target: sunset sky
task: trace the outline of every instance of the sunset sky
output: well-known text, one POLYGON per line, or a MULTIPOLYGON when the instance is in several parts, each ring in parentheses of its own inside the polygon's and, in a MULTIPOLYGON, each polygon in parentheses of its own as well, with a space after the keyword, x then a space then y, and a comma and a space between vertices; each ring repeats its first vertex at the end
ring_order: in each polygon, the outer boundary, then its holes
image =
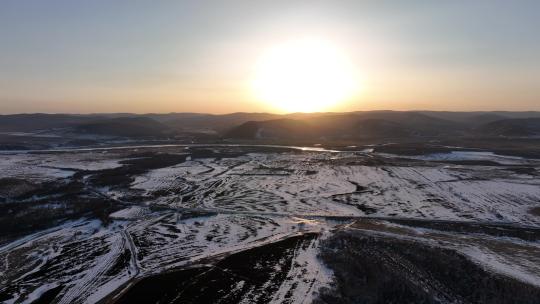
POLYGON ((234 112, 347 111, 383 109, 404 110, 540 110, 540 1, 359 1, 100 1, 52 0, 42 1, 0 0, 0 113, 38 112, 86 113, 105 112, 193 112, 226 113, 234 112), (303 54, 318 62, 317 53, 331 53, 327 65, 307 60, 299 71, 288 70, 303 54), (317 98, 328 92, 331 102, 314 108, 305 100, 292 107, 289 98, 317 98), (292 86, 293 92, 281 103, 273 101, 286 94, 280 81, 292 86), (314 43, 302 45, 303 41, 314 41, 323 46, 308 51, 314 43), (313 82, 299 83, 304 76, 314 76, 313 82), (253 88, 258 79, 263 79, 262 89, 253 88), (266 101, 259 92, 263 90, 270 98, 266 101), (274 70, 268 72, 261 70, 264 65, 274 70))

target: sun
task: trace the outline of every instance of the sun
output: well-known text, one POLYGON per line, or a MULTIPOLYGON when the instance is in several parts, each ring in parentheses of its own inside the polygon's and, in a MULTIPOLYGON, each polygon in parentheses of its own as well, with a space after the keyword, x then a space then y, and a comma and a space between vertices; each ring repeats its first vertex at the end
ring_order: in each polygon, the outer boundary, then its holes
POLYGON ((340 103, 352 97, 358 89, 358 82, 352 65, 347 58, 337 47, 325 41, 309 39, 302 39, 281 44, 267 50, 259 59, 255 66, 255 74, 252 81, 252 88, 257 99, 268 104, 273 108, 279 111, 290 112, 314 112, 328 110, 340 103))

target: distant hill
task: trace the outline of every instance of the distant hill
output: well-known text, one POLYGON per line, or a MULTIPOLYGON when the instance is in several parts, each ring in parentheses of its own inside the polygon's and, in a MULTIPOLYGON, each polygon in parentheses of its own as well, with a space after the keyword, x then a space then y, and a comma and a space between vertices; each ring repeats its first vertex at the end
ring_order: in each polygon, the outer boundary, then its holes
MULTIPOLYGON (((422 113, 416 112, 381 111, 375 111, 373 112, 369 112, 359 115, 363 119, 380 119, 401 125, 401 127, 405 129, 408 134, 412 136, 429 136, 454 135, 462 133, 467 127, 461 123, 427 115, 422 113)), ((379 127, 388 127, 382 124, 379 124, 379 127)))
POLYGON ((508 119, 495 121, 481 126, 476 130, 482 135, 499 136, 519 137, 534 136, 540 136, 540 118, 524 118, 520 119, 508 119))
POLYGON ((84 123, 101 118, 101 116, 87 115, 56 114, 44 114, 39 113, 35 114, 0 115, 0 132, 29 132, 72 127, 84 123))
POLYGON ((84 134, 88 134, 108 136, 127 137, 161 137, 172 133, 171 128, 148 117, 122 117, 120 118, 113 118, 94 121, 76 126, 73 132, 84 134))
POLYGON ((510 112, 512 111, 479 111, 463 112, 441 111, 412 111, 414 112, 421 113, 433 117, 442 119, 466 124, 471 126, 475 126, 495 121, 504 119, 523 118, 529 118, 540 117, 540 112, 536 111, 510 112))
POLYGON ((95 114, 32 114, 0 115, 0 132, 6 133, 21 132, 64 135, 67 131, 75 135, 90 134, 129 137, 160 137, 175 133, 191 139, 219 140, 219 137, 245 139, 287 139, 296 138, 322 140, 351 140, 376 137, 385 138, 399 137, 404 138, 413 138, 451 136, 529 136, 536 134, 534 124, 535 118, 540 118, 540 112, 487 112, 409 111, 358 111, 341 113, 293 113, 284 115, 267 113, 234 113, 221 115, 198 113, 135 114, 125 113, 95 114))
POLYGON ((149 114, 147 116, 169 126, 175 130, 191 132, 199 130, 212 130, 218 132, 224 132, 243 123, 250 121, 261 121, 284 118, 282 115, 265 113, 235 113, 218 115, 210 114, 186 113, 172 113, 168 114, 149 114))
POLYGON ((260 121, 262 122, 252 121, 246 122, 226 132, 225 137, 239 139, 292 139, 311 138, 316 134, 314 128, 308 123, 302 120, 286 119, 278 119, 276 120, 260 121))
POLYGON ((355 135, 360 138, 380 138, 403 137, 409 137, 413 135, 414 131, 410 129, 399 123, 381 119, 364 119, 359 121, 356 125, 355 135))
POLYGON ((382 137, 382 138, 451 135, 464 133, 465 127, 458 123, 428 116, 420 113, 409 112, 378 111, 344 114, 332 114, 317 116, 306 116, 295 119, 285 119, 262 121, 257 122, 252 121, 241 124, 225 133, 225 137, 230 138, 255 139, 277 139, 305 138, 338 140, 353 140, 359 138, 367 138, 382 137))
POLYGON ((477 126, 501 120, 508 119, 510 118, 508 117, 503 115, 491 113, 483 113, 485 114, 480 114, 472 116, 468 118, 467 123, 468 123, 473 126, 477 126))

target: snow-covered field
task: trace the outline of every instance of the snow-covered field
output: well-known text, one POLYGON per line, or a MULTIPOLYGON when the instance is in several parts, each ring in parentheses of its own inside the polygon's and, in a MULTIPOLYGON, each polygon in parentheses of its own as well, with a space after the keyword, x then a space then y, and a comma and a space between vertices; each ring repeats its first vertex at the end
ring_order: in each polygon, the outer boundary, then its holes
POLYGON ((59 178, 65 178, 73 175, 76 170, 101 170, 109 168, 113 168, 121 166, 116 155, 108 153, 93 153, 37 153, 33 154, 29 153, 4 153, 0 154, 0 167, 1 177, 7 177, 20 178, 35 181, 53 180, 59 178))
MULTIPOLYGON (((177 207, 202 208, 216 210, 306 215, 347 216, 390 216, 458 220, 480 220, 510 222, 525 224, 540 224, 540 218, 527 212, 540 203, 540 180, 539 176, 514 173, 506 166, 481 166, 449 165, 430 162, 420 166, 412 166, 407 163, 375 166, 371 165, 349 165, 341 160, 368 157, 363 155, 314 153, 297 154, 252 154, 235 159, 205 160, 186 163, 173 167, 154 170, 137 178, 132 187, 144 191, 148 194, 162 190, 171 194, 160 195, 157 201, 177 207)), ((538 162, 533 160, 521 160, 522 165, 538 166, 538 162)), ((152 196, 148 204, 157 202, 152 196)))
MULTIPOLYGON (((0 154, 0 178, 17 178, 39 186, 43 183, 65 184, 76 179, 84 190, 72 198, 93 196, 112 203, 105 220, 89 212, 74 218, 67 217, 51 227, 37 229, 20 236, 8 236, 0 248, 0 303, 26 303, 49 297, 59 303, 94 303, 102 299, 115 300, 112 296, 133 288, 138 280, 164 273, 213 263, 231 255, 307 233, 315 233, 318 237, 285 259, 291 265, 272 298, 273 303, 294 302, 315 297, 319 288, 331 284, 332 272, 317 258, 319 241, 337 230, 367 228, 349 226, 352 221, 367 217, 373 220, 409 219, 480 223, 540 228, 540 216, 530 211, 540 206, 540 161, 503 157, 489 153, 462 152, 406 158, 386 154, 316 151, 239 152, 235 155, 193 157, 171 164, 139 168, 139 163, 128 165, 121 162, 127 159, 162 156, 134 155, 140 151, 88 151, 32 154, 26 153, 0 154), (475 165, 447 163, 448 160, 493 161, 495 165, 475 165), (110 185, 95 184, 94 180, 110 181, 103 176, 115 176, 110 185), (128 184, 116 182, 118 176, 130 178, 128 184)), ((478 234, 459 237, 453 232, 436 232, 422 228, 411 228, 385 223, 395 228, 376 229, 375 233, 391 234, 397 238, 415 238, 423 242, 441 243, 496 272, 540 287, 540 250, 537 240, 518 240, 478 234)), ((39 200, 59 204, 57 194, 40 194, 39 200)), ((169 148, 162 153, 185 154, 186 150, 169 148)), ((18 198, 13 197, 2 206, 8 209, 18 198)), ((20 202, 31 206, 32 202, 26 197, 20 202)))

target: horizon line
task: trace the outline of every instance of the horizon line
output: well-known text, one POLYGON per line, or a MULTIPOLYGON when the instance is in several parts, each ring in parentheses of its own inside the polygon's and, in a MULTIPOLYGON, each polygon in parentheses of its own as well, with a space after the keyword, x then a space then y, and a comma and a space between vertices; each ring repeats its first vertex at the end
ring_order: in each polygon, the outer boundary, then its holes
POLYGON ((333 111, 311 112, 292 112, 286 113, 264 112, 242 112, 242 111, 222 113, 196 112, 146 112, 142 113, 132 112, 56 112, 29 112, 7 113, 0 113, 0 116, 31 115, 85 115, 89 116, 98 115, 167 115, 182 114, 205 115, 221 116, 239 114, 263 114, 284 116, 289 115, 297 115, 336 114, 345 114, 362 112, 366 113, 367 112, 439 112, 462 113, 495 113, 499 112, 516 113, 523 113, 532 112, 539 113, 540 110, 472 110, 468 111, 464 110, 463 111, 447 110, 401 110, 379 109, 377 110, 365 110, 343 111, 333 111))

